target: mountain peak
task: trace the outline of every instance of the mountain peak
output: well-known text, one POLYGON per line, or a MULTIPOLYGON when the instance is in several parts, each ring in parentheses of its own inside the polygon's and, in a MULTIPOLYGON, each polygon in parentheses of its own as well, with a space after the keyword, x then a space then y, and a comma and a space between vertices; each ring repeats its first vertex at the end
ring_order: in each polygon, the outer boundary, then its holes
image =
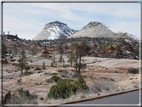
POLYGON ((52 22, 45 24, 45 26, 41 32, 37 34, 35 38, 34 39, 34 40, 38 40, 51 39, 62 39, 66 38, 70 36, 74 33, 76 32, 76 31, 68 27, 67 24, 61 22, 57 20, 57 21, 52 22))
POLYGON ((84 27, 82 28, 84 29, 89 28, 97 26, 102 25, 100 22, 94 21, 89 23, 84 27))
POLYGON ((93 21, 91 22, 90 22, 80 30, 72 35, 70 38, 73 37, 116 37, 115 33, 116 34, 111 28, 110 30, 110 27, 105 24, 101 23, 102 22, 93 21))

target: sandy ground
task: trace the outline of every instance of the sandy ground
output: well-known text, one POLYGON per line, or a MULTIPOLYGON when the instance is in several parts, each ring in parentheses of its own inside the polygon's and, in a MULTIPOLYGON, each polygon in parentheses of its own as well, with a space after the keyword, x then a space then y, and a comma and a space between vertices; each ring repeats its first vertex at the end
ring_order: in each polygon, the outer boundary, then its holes
MULTIPOLYGON (((139 87, 140 79, 140 75, 138 74, 132 74, 126 73, 128 68, 131 67, 135 68, 139 68, 139 60, 121 59, 100 58, 99 58, 93 57, 82 57, 83 61, 82 62, 87 64, 87 68, 81 71, 82 75, 87 76, 85 77, 84 78, 88 86, 89 86, 93 93, 89 94, 85 93, 82 95, 73 96, 71 99, 66 99, 69 100, 82 98, 82 96, 88 97, 92 95, 97 95, 98 93, 103 94, 115 92, 137 88, 139 87), (110 87, 112 89, 107 89, 110 87)), ((33 74, 28 76, 24 76, 20 77, 20 71, 15 72, 15 67, 10 64, 4 64, 3 67, 3 95, 5 95, 9 90, 13 93, 15 93, 17 89, 18 88, 22 87, 24 90, 27 89, 29 90, 30 94, 34 94, 38 96, 38 103, 54 103, 54 101, 50 101, 46 99, 48 93, 52 85, 57 84, 55 83, 47 83, 46 80, 50 78, 51 78, 52 75, 48 75, 57 72, 58 74, 57 70, 62 69, 68 70, 68 72, 73 72, 70 70, 75 68, 71 67, 67 67, 65 68, 60 66, 60 64, 59 63, 57 67, 49 67, 52 61, 52 59, 41 58, 33 59, 31 58, 33 62, 28 61, 28 64, 34 66, 34 67, 38 66, 41 67, 43 62, 45 62, 46 66, 46 70, 41 70, 44 72, 38 73, 38 70, 34 70, 34 68, 30 69, 29 72, 33 72, 33 74), (21 85, 17 83, 17 79, 22 79, 21 85), (40 100, 40 98, 44 98, 44 100, 40 100)), ((63 56, 67 65, 67 56, 63 56)), ((56 55, 56 60, 57 62, 60 55, 56 55)))

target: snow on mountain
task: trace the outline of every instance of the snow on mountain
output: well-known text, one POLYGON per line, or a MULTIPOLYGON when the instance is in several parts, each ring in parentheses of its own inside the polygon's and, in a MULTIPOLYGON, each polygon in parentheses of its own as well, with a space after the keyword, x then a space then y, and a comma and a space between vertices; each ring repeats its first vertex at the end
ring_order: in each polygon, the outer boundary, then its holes
POLYGON ((134 36, 136 35, 128 34, 127 32, 127 36, 132 38, 136 40, 140 40, 140 37, 134 36))
POLYGON ((67 38, 71 35, 76 32, 76 31, 68 27, 67 24, 57 21, 53 22, 51 22, 45 25, 45 26, 42 31, 38 33, 34 39, 34 40, 38 40, 51 39, 58 39, 67 38))
POLYGON ((136 40, 139 40, 139 38, 131 34, 129 34, 125 32, 121 32, 117 30, 112 28, 106 24, 99 22, 94 21, 89 23, 80 30, 76 32, 68 38, 72 38, 85 37, 106 37, 117 38, 121 37, 123 38, 128 37, 132 38, 136 40))
POLYGON ((80 30, 75 33, 71 36, 68 38, 74 37, 72 38, 81 37, 112 37, 121 36, 117 33, 119 32, 111 28, 107 25, 99 22, 93 21, 95 22, 91 22, 89 23, 80 30))
POLYGON ((108 25, 104 23, 101 23, 108 28, 110 30, 115 33, 121 33, 117 30, 112 28, 108 25))

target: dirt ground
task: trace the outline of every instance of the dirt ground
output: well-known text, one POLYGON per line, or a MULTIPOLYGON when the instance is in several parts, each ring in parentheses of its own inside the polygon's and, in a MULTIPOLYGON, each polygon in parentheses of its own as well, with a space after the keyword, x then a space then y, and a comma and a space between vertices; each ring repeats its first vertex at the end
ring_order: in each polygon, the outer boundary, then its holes
MULTIPOLYGON (((82 96, 86 97, 93 96, 100 94, 106 94, 116 92, 133 89, 135 88, 139 88, 140 80, 140 74, 131 74, 127 73, 127 69, 131 67, 136 68, 140 68, 139 65, 139 60, 121 59, 100 58, 92 57, 84 57, 82 62, 87 64, 87 65, 86 69, 82 70, 81 73, 84 77, 85 80, 91 91, 91 93, 85 93, 77 95, 68 100, 83 98, 82 96)), ((14 71, 18 68, 15 67, 10 64, 4 64, 3 67, 3 95, 5 95, 10 89, 11 93, 16 93, 16 90, 21 87, 25 90, 25 89, 29 89, 30 94, 33 94, 38 96, 37 102, 42 104, 46 103, 47 104, 54 103, 57 101, 50 101, 46 99, 48 93, 52 85, 57 84, 55 83, 48 83, 45 81, 53 76, 48 74, 56 73, 60 74, 57 71, 60 69, 64 69, 69 71, 67 72, 72 72, 71 70, 75 69, 72 67, 61 67, 59 63, 56 67, 50 67, 50 65, 52 61, 51 59, 40 58, 36 59, 36 57, 32 62, 28 62, 28 64, 34 67, 29 70, 29 72, 33 72, 34 73, 28 76, 24 76, 20 77, 20 71, 14 71), (34 70, 36 66, 41 67, 44 61, 46 65, 46 69, 39 73, 38 74, 39 70, 34 70), (20 84, 16 81, 21 78, 22 82, 20 84), (41 101, 40 98, 44 98, 41 101)), ((67 61, 67 56, 63 56, 65 59, 66 64, 68 64, 67 61)), ((56 57, 56 61, 58 60, 59 56, 58 54, 56 57)))

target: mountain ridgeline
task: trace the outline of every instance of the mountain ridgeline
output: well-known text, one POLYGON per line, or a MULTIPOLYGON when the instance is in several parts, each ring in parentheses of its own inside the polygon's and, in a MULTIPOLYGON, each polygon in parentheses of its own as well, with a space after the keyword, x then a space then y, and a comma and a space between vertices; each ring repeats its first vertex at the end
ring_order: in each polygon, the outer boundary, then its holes
POLYGON ((133 35, 129 35, 131 34, 117 32, 106 25, 99 22, 91 22, 89 23, 80 30, 78 31, 70 28, 65 24, 61 22, 57 21, 46 24, 42 31, 31 41, 32 40, 23 40, 19 38, 18 37, 18 36, 7 35, 3 35, 2 38, 6 48, 17 54, 21 49, 25 49, 25 50, 33 55, 38 55, 45 47, 49 52, 50 54, 54 53, 55 54, 60 54, 60 51, 61 53, 69 55, 69 54, 74 52, 75 48, 74 44, 82 45, 85 50, 87 56, 107 58, 116 58, 135 59, 139 59, 139 41, 134 38, 133 35))
POLYGON ((68 27, 68 25, 59 21, 54 21, 56 22, 51 22, 45 25, 45 26, 42 31, 38 33, 34 39, 35 40, 43 40, 48 39, 46 40, 53 39, 51 40, 58 39, 72 38, 89 37, 93 38, 96 37, 100 37, 117 38, 128 38, 128 37, 130 38, 137 39, 136 37, 131 34, 120 32, 117 31, 111 28, 107 25, 103 23, 94 21, 89 23, 80 30, 75 30, 68 27))

